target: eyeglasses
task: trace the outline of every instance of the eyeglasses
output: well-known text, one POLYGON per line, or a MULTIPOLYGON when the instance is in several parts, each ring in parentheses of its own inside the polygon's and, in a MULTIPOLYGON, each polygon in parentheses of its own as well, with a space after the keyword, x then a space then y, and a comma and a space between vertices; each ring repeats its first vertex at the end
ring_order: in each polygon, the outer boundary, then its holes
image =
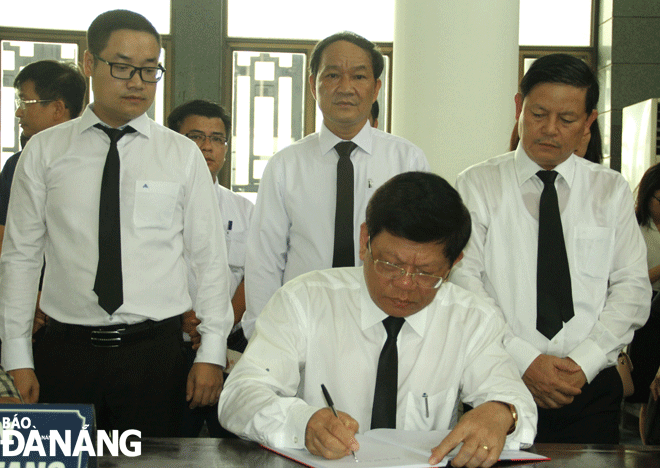
POLYGON ((228 141, 224 136, 213 134, 207 135, 202 132, 198 131, 193 131, 184 135, 193 141, 198 145, 204 144, 207 139, 210 140, 213 145, 220 146, 226 145, 228 141))
POLYGON ((659 202, 660 202, 660 198, 654 195, 652 195, 652 199, 653 198, 659 202))
POLYGON ((369 237, 368 244, 368 251, 374 264, 374 268, 377 273, 388 280, 394 280, 410 276, 412 281, 416 286, 427 289, 439 289, 445 279, 440 276, 433 275, 422 273, 408 273, 405 269, 386 261, 374 259, 371 249, 369 237))
POLYGON ((15 98, 15 103, 16 109, 26 110, 27 106, 29 105, 37 103, 42 103, 53 102, 56 100, 24 100, 18 97, 15 98))
POLYGON ((110 72, 112 77, 123 80, 131 80, 137 71, 138 72, 143 82, 150 83, 157 83, 161 78, 166 70, 159 63, 157 67, 136 67, 129 64, 114 62, 109 62, 94 54, 94 57, 110 66, 110 72))

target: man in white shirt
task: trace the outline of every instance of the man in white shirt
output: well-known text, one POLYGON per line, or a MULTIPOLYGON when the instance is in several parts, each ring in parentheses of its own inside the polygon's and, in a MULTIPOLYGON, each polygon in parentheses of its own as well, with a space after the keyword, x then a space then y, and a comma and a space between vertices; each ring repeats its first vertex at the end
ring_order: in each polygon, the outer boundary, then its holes
POLYGON ((445 281, 451 269, 460 259, 470 234, 470 217, 457 192, 439 176, 421 171, 397 175, 378 189, 367 206, 366 222, 361 225, 359 254, 363 267, 336 268, 308 273, 289 282, 276 293, 256 322, 256 330, 244 354, 230 375, 220 400, 220 418, 222 425, 238 435, 277 447, 303 448, 327 458, 340 458, 359 448, 353 435, 378 427, 417 430, 450 429, 456 419, 456 405, 459 398, 477 407, 460 420, 451 433, 434 449, 428 463, 435 464, 461 441, 465 443, 453 462, 454 466, 490 466, 496 462, 508 435, 513 446, 530 445, 535 435, 536 411, 532 397, 520 379, 515 364, 502 345, 503 322, 491 306, 473 294, 445 281), (339 411, 339 420, 326 406, 320 384, 326 385, 339 411), (390 378, 390 406, 384 404, 382 375, 390 378), (388 337, 388 323, 399 323, 398 336, 388 337), (395 358, 387 360, 386 351, 390 342, 395 358))
POLYGON ((279 152, 270 159, 262 177, 248 241, 246 265, 246 293, 247 309, 243 319, 243 327, 248 339, 254 328, 254 322, 269 299, 281 285, 305 272, 337 266, 334 255, 341 251, 352 266, 359 264, 358 247, 359 227, 363 220, 367 201, 378 187, 398 173, 417 170, 429 171, 428 161, 420 149, 406 140, 372 128, 368 120, 381 85, 380 75, 383 69, 383 57, 373 43, 353 33, 343 32, 331 36, 317 43, 310 60, 310 88, 323 115, 323 123, 320 132, 310 135, 279 152), (339 153, 335 146, 343 142, 354 142, 356 147, 349 152, 353 171, 352 206, 350 221, 339 232, 350 245, 339 244, 337 234, 338 170, 339 153))
POLYGON ((458 176, 457 187, 472 215, 473 232, 464 257, 452 275, 452 282, 489 298, 501 312, 507 324, 504 341, 539 408, 538 442, 579 443, 617 443, 622 384, 615 367, 618 354, 649 316, 650 288, 646 264, 646 249, 634 216, 633 201, 627 182, 616 172, 572 154, 597 116, 598 84, 595 75, 583 61, 565 54, 553 54, 537 59, 521 81, 521 91, 515 98, 521 141, 516 151, 489 160, 468 169, 458 176), (545 193, 553 193, 556 216, 560 221, 555 242, 540 248, 540 221, 545 193), (568 314, 561 317, 543 314, 547 304, 562 296, 564 291, 567 302, 553 305, 550 312, 564 311, 568 314), (566 264, 565 273, 546 278, 545 273, 561 263, 566 264), (558 246, 565 251, 546 262, 545 251, 558 246), (549 333, 544 324, 555 319, 555 329, 549 333), (554 183, 541 181, 549 174, 554 178, 554 183))
POLYGON ((84 61, 84 73, 91 78, 95 100, 80 117, 34 135, 24 151, 15 172, 0 268, 0 324, 3 363, 26 402, 94 403, 100 429, 139 429, 143 436, 169 436, 178 434, 182 394, 194 406, 215 404, 221 391, 226 342, 233 320, 229 302, 226 246, 222 240, 221 219, 207 168, 195 143, 153 122, 145 113, 155 99, 156 83, 165 71, 159 63, 160 36, 147 19, 130 11, 116 10, 100 14, 90 25, 84 61), (184 251, 189 255, 197 279, 196 306, 202 343, 186 382, 180 315, 192 307, 184 251), (45 251, 46 265, 41 307, 50 318, 43 338, 32 351, 30 335, 40 269, 45 251))
MULTIPOLYGON (((228 348, 242 353, 247 343, 240 326, 240 321, 245 310, 244 282, 245 248, 253 204, 246 198, 229 190, 218 183, 217 176, 224 164, 231 130, 231 119, 226 110, 217 104, 206 100, 193 100, 180 105, 171 112, 168 118, 168 127, 194 141, 201 150, 210 171, 222 217, 231 275, 230 295, 234 312, 234 327, 228 341, 228 348)), ((229 435, 219 424, 217 416, 217 405, 192 409, 184 408, 181 437, 198 437, 205 420, 211 437, 225 437, 229 435)), ((193 309, 183 314, 182 325, 189 365, 193 364, 200 337, 197 327, 199 322, 193 309)), ((194 275, 190 275, 190 290, 194 291, 196 282, 194 275)))

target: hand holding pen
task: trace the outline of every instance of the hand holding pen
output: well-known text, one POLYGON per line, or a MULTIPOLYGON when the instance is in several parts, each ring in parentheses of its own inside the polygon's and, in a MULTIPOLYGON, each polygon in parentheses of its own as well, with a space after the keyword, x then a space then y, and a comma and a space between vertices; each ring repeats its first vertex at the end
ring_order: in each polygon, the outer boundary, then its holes
POLYGON ((310 453, 321 456, 328 459, 338 459, 344 457, 352 452, 359 450, 359 445, 355 437, 359 427, 357 421, 347 414, 342 412, 334 412, 329 408, 323 408, 314 413, 307 423, 305 438, 305 444, 310 453))

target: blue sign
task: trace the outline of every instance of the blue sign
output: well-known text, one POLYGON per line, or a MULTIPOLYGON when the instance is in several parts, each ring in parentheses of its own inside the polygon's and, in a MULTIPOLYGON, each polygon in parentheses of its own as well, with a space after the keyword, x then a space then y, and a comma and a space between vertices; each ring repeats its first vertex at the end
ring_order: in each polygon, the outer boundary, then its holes
MULTIPOLYGON (((45 404, 6 404, 0 406, 0 468, 95 468, 98 445, 93 405, 45 404)), ((113 443, 118 445, 118 441, 107 441, 106 449, 111 449, 113 443)))

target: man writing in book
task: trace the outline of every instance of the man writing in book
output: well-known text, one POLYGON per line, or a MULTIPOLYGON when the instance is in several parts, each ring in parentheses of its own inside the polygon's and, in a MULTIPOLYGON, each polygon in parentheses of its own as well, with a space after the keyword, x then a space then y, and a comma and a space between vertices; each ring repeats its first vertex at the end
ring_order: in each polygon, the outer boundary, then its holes
POLYGON ((462 441, 463 446, 453 461, 455 466, 491 466, 498 458, 508 436, 517 446, 531 444, 535 436, 536 409, 531 395, 520 379, 514 363, 502 346, 503 321, 488 304, 467 291, 445 282, 452 267, 459 261, 470 234, 470 217, 457 192, 438 175, 411 171, 394 177, 378 189, 367 206, 365 223, 361 225, 359 254, 364 266, 311 272, 287 283, 271 299, 256 323, 256 330, 245 353, 230 376, 221 396, 219 415, 222 425, 234 433, 275 447, 304 448, 325 458, 340 458, 359 448, 354 433, 385 427, 407 430, 447 430, 455 424, 458 398, 476 407, 458 422, 451 433, 434 449, 428 462, 435 464, 462 441), (326 385, 340 411, 338 418, 326 407, 320 384, 326 385))

